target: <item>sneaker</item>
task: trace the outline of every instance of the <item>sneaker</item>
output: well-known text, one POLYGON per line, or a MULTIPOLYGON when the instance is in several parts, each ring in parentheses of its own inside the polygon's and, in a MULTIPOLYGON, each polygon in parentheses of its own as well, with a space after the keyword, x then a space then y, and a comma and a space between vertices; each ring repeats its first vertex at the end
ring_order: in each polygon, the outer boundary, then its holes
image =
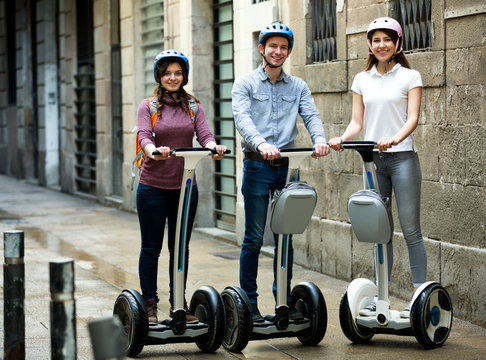
POLYGON ((410 318, 410 313, 412 305, 412 302, 410 302, 406 307, 400 314, 400 317, 403 318, 410 318))
POLYGON ((149 325, 156 325, 158 324, 157 311, 157 304, 154 299, 148 299, 150 300, 146 300, 145 302, 147 309, 147 313, 149 325))
POLYGON ((300 320, 304 319, 304 315, 298 310, 296 308, 294 304, 290 303, 289 306, 289 319, 292 320, 300 320))
POLYGON ((376 315, 376 302, 374 301, 372 301, 369 305, 359 310, 359 315, 364 316, 372 316, 376 315))
POLYGON ((250 303, 251 307, 251 311, 253 320, 253 322, 263 322, 264 320, 258 308, 257 303, 250 303))
MULTIPOLYGON (((186 315, 186 324, 191 324, 198 323, 199 321, 197 317, 190 313, 186 302, 184 309, 185 307, 186 315)), ((173 316, 172 304, 169 309, 169 317, 172 318, 173 316)))

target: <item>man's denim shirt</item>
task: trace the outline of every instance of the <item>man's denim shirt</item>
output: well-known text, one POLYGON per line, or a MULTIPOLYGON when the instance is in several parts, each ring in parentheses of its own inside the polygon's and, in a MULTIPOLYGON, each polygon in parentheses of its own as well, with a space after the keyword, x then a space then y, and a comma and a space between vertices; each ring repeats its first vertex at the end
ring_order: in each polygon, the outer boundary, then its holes
POLYGON ((302 79, 282 73, 278 80, 273 85, 261 65, 256 69, 248 74, 238 78, 235 82, 232 89, 232 106, 236 127, 242 137, 242 151, 247 152, 258 152, 257 147, 264 142, 274 145, 279 149, 290 148, 294 147, 294 141, 298 133, 296 124, 298 113, 301 116, 314 144, 319 143, 326 143, 324 130, 319 114, 308 86, 302 79))

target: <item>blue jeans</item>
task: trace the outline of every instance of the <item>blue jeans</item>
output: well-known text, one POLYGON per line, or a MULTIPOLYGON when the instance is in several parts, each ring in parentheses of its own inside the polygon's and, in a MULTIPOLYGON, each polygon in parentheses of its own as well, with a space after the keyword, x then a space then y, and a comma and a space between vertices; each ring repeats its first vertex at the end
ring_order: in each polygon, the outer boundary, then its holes
MULTIPOLYGON (((249 298, 250 302, 257 303, 257 283, 258 263, 260 251, 263 243, 264 231, 266 224, 268 206, 271 194, 276 190, 280 190, 285 186, 288 168, 287 166, 277 167, 271 167, 268 163, 256 161, 244 158, 243 163, 243 169, 242 192, 244 199, 245 223, 245 231, 240 256, 240 286, 245 291, 249 298)), ((287 283, 287 297, 289 302, 291 300, 290 293, 290 285, 292 277, 293 253, 293 249, 291 236, 289 242, 287 272, 288 276, 287 283)), ((274 233, 274 275, 273 292, 275 297, 276 291, 276 272, 277 250, 278 238, 274 233)))
MULTIPOLYGON (((169 276, 169 301, 172 306, 173 302, 173 281, 174 249, 176 234, 177 215, 179 202, 180 190, 167 190, 141 184, 139 184, 137 190, 136 202, 141 234, 141 248, 139 258, 139 272, 140 284, 144 300, 153 299, 158 303, 159 299, 157 293, 157 277, 158 263, 163 241, 166 219, 168 223, 169 276)), ((188 267, 189 251, 189 244, 198 201, 198 191, 197 186, 193 186, 188 219, 187 224, 185 260, 185 278, 184 289, 186 284, 188 267)))
MULTIPOLYGON (((374 161, 376 168, 378 182, 381 194, 391 198, 393 190, 396 200, 399 220, 402 231, 407 244, 412 278, 414 287, 417 287, 426 281, 427 258, 426 251, 420 225, 420 208, 421 186, 422 173, 418 156, 416 152, 410 151, 405 152, 374 153, 374 161)), ((393 264, 393 254, 392 241, 387 246, 387 252, 389 260, 388 268, 389 280, 391 277, 391 271, 393 264)))

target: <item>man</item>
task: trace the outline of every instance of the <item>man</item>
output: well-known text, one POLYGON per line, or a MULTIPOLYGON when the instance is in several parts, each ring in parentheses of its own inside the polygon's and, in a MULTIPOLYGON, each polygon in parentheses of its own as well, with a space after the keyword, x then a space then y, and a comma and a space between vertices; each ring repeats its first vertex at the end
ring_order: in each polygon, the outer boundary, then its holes
MULTIPOLYGON (((288 167, 288 158, 279 158, 279 149, 292 148, 298 132, 296 127, 297 115, 301 116, 314 144, 315 157, 326 156, 329 152, 320 116, 308 87, 302 79, 288 75, 281 69, 292 50, 294 40, 293 33, 290 28, 278 22, 266 26, 260 33, 258 49, 263 58, 262 63, 256 70, 237 79, 232 88, 232 104, 236 127, 242 137, 241 143, 244 154, 242 191, 245 205, 245 232, 240 255, 240 285, 249 297, 254 322, 264 322, 257 305, 257 280, 258 260, 263 239, 270 193, 281 189, 285 186, 288 167)), ((289 243, 288 263, 287 302, 289 306, 290 319, 298 319, 302 316, 291 303, 290 284, 292 276, 293 250, 291 239, 289 243)), ((276 295, 276 252, 274 258, 274 280, 273 291, 276 295)), ((277 249, 277 240, 275 240, 275 253, 277 249)))

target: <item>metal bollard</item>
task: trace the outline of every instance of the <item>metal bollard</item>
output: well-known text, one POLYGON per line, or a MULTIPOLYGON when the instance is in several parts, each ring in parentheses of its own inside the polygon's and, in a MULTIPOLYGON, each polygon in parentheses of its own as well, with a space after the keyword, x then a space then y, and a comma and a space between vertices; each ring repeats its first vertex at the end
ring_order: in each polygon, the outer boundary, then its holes
POLYGON ((109 317, 102 318, 92 321, 88 324, 94 357, 95 360, 118 359, 124 359, 124 348, 122 338, 122 324, 117 315, 109 317))
POLYGON ((25 359, 25 317, 24 308, 25 292, 24 281, 25 277, 24 256, 24 231, 9 231, 4 233, 4 312, 4 359, 25 359))
POLYGON ((51 300, 50 305, 51 348, 51 359, 77 359, 75 306, 74 293, 74 263, 72 259, 64 258, 49 263, 50 285, 51 300))

